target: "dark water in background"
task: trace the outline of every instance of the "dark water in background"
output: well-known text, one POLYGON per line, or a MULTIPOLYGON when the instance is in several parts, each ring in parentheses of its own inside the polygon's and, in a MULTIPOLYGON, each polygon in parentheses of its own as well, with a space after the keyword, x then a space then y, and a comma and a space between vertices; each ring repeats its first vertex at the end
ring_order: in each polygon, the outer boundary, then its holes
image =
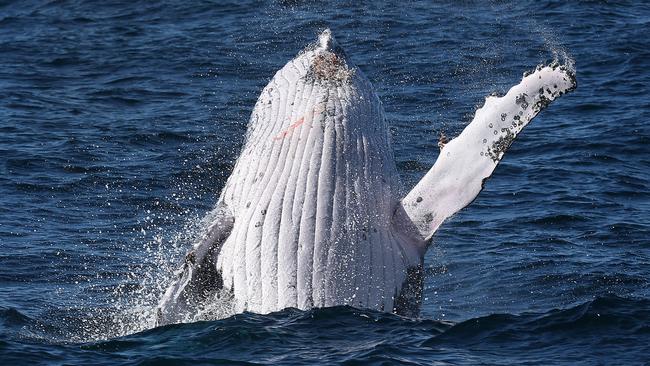
POLYGON ((0 359, 2 364, 232 364, 237 362, 286 363, 521 364, 650 364, 650 97, 650 6, 639 2, 496 2, 394 3, 318 2, 242 3, 166 1, 160 4, 126 1, 95 2, 81 1, 0 1, 0 359), (486 95, 519 82, 522 72, 560 55, 576 61, 579 88, 544 111, 519 137, 475 203, 448 221, 434 238, 435 246, 427 253, 424 303, 420 320, 343 307, 302 312, 290 309, 270 315, 242 314, 218 320, 151 329, 151 310, 178 258, 183 254, 218 195, 238 155, 249 114, 260 91, 270 77, 324 28, 331 27, 339 42, 377 88, 392 126, 396 157, 406 188, 415 183, 437 158, 437 133, 458 134, 486 95))

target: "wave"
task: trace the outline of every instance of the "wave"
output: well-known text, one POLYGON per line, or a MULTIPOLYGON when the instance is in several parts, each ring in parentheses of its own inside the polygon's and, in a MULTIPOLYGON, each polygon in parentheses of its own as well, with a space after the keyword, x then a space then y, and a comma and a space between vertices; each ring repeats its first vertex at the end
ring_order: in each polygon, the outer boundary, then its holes
POLYGON ((23 314, 15 308, 10 308, 0 307, 0 329, 7 328, 14 328, 23 326, 29 323, 31 319, 27 316, 23 314))
MULTIPOLYGON (((517 359, 524 363, 537 364, 561 363, 574 364, 592 364, 596 362, 630 364, 638 363, 638 354, 650 354, 650 299, 625 298, 609 295, 563 310, 552 310, 545 313, 493 314, 456 323, 435 320, 403 318, 395 315, 343 306, 305 311, 289 309, 266 315, 243 313, 222 320, 170 325, 114 339, 80 344, 51 344, 46 341, 30 339, 21 341, 0 339, 0 355, 24 355, 33 359, 35 354, 54 362, 62 350, 75 363, 93 358, 95 364, 184 364, 199 363, 222 364, 295 364, 332 363, 361 364, 391 363, 426 364, 468 363, 501 364, 504 359, 517 359), (636 350, 627 356, 626 350, 636 350)), ((4 332, 30 327, 35 321, 13 309, 0 308, 0 322, 4 332)))

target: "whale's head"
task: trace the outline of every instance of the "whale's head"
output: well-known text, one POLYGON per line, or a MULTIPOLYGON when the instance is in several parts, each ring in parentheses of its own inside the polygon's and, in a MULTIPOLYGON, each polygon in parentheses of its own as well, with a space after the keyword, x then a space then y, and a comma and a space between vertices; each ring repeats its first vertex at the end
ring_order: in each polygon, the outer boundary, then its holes
POLYGON ((247 147, 254 148, 261 154, 270 154, 274 144, 303 144, 309 137, 309 130, 318 127, 327 138, 322 138, 311 133, 314 143, 310 148, 320 149, 330 135, 327 130, 336 126, 336 133, 332 134, 339 145, 346 143, 356 143, 356 139, 364 137, 375 143, 371 148, 381 151, 392 151, 389 146, 388 130, 382 105, 371 83, 348 56, 329 29, 325 29, 318 36, 315 42, 308 45, 274 75, 272 79, 262 91, 252 112, 247 135, 247 147))

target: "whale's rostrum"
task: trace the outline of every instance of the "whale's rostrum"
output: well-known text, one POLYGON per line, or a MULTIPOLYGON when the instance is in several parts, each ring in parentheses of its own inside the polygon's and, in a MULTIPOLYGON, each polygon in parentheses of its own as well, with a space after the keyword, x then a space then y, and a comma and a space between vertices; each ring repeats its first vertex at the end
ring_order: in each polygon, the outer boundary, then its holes
POLYGON ((208 216, 210 226, 188 254, 175 282, 167 289, 158 307, 158 324, 164 324, 179 321, 217 295, 229 298, 236 310, 266 313, 289 307, 305 308, 347 305, 412 315, 419 311, 424 255, 434 233, 444 220, 474 200, 514 139, 529 122, 554 99, 577 87, 573 71, 558 64, 539 67, 501 97, 488 97, 471 122, 457 138, 442 143, 439 156, 433 167, 409 193, 404 195, 394 160, 389 131, 382 105, 370 82, 350 60, 332 36, 330 30, 324 30, 315 44, 309 46, 278 71, 262 92, 252 112, 243 149, 213 211, 208 216))

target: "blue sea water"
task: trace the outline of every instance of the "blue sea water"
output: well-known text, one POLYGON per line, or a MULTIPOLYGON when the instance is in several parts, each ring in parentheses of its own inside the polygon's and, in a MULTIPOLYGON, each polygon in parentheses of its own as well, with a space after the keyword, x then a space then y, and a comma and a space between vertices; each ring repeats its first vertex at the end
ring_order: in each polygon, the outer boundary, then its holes
POLYGON ((265 364, 552 365, 650 365, 650 4, 631 1, 560 1, 324 2, 316 1, 238 2, 29 0, 0 2, 0 364, 97 365, 265 364), (438 133, 457 136, 489 93, 505 91, 536 65, 556 58, 576 64, 578 89, 554 102, 517 139, 477 200, 443 225, 427 255, 423 310, 417 319, 346 307, 302 311, 290 309, 267 315, 244 313, 219 319, 154 328, 152 310, 179 261, 201 228, 200 219, 212 207, 236 160, 256 96, 274 73, 328 26, 341 45, 375 85, 391 125, 397 164, 406 187, 412 186, 436 160, 438 133))

